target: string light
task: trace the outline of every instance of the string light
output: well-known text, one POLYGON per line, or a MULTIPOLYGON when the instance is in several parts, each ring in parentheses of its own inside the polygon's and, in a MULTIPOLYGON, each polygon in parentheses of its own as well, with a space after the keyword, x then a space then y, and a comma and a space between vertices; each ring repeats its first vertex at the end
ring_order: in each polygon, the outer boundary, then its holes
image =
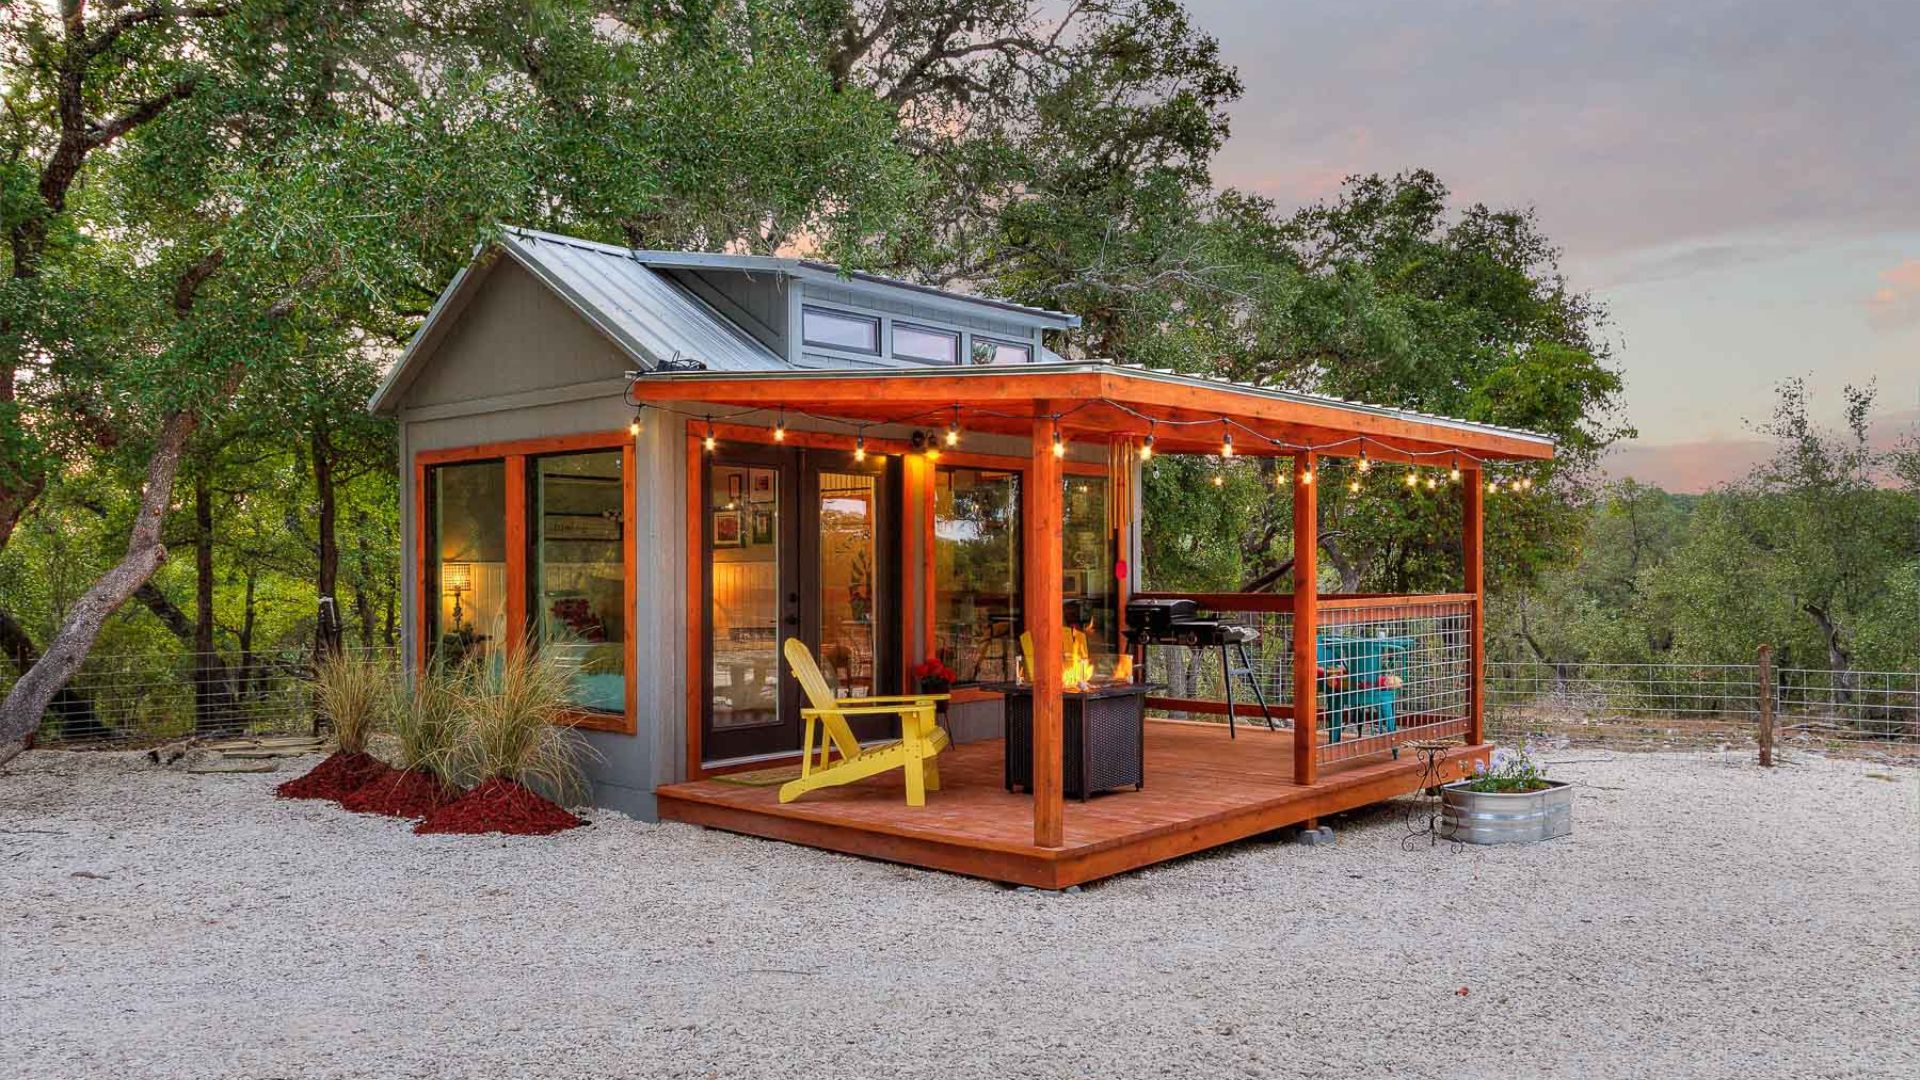
POLYGON ((775 442, 784 442, 786 438, 786 427, 784 419, 784 408, 780 413, 773 430, 772 435, 775 442))
POLYGON ((1462 472, 1459 465, 1458 455, 1456 453, 1452 459, 1452 463, 1449 478, 1451 482, 1458 483, 1462 477, 1462 472))
POLYGON ((1489 494, 1497 494, 1500 489, 1499 484, 1497 480, 1489 480, 1487 484, 1487 490, 1489 494))
POLYGON ((716 450, 717 444, 711 417, 707 417, 707 428, 703 443, 704 449, 708 452, 712 452, 716 450))
POLYGON ((1361 448, 1360 454, 1357 464, 1358 471, 1363 474, 1368 473, 1372 467, 1372 463, 1363 440, 1361 448))
POLYGON ((1357 494, 1362 490, 1362 485, 1360 480, 1356 478, 1348 483, 1348 491, 1357 494))
POLYGON ((853 458, 855 462, 864 462, 866 455, 864 444, 864 433, 857 433, 855 447, 853 454, 853 458))
POLYGON ((642 413, 640 408, 636 407, 633 417, 628 426, 630 436, 637 437, 641 431, 641 417, 642 413))
POLYGON ((956 405, 953 417, 948 426, 945 437, 945 442, 948 447, 956 447, 960 442, 960 431, 958 421, 959 409, 956 405))
POLYGON ((1314 481, 1314 474, 1311 468, 1301 470, 1299 481, 1301 485, 1311 485, 1314 481))
POLYGON ((1153 433, 1155 426, 1153 422, 1149 420, 1149 430, 1139 449, 1139 458, 1143 463, 1153 457, 1155 438, 1153 433))
POLYGON ((1230 458, 1234 456, 1234 445, 1231 431, 1224 431, 1223 435, 1220 456, 1224 458, 1230 458))
POLYGON ((1212 478, 1213 486, 1220 487, 1224 485, 1224 476, 1218 473, 1216 473, 1212 478))
POLYGON ((1420 479, 1417 472, 1410 469, 1405 478, 1406 485, 1410 488, 1414 488, 1418 486, 1420 479))
POLYGON ((1065 458, 1066 448, 1058 423, 1057 416, 1054 420, 1052 436, 1052 447, 1053 455, 1057 458, 1065 458))
POLYGON ((1426 486, 1429 490, 1433 490, 1437 489, 1438 481, 1437 477, 1429 476, 1426 480, 1426 486))

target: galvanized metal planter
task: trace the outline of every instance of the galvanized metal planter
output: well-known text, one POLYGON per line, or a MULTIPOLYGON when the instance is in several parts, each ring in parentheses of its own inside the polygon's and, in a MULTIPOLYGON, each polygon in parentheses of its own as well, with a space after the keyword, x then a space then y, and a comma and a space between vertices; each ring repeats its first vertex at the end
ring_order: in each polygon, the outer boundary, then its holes
POLYGON ((1550 781, 1544 790, 1521 793, 1486 793, 1469 790, 1467 781, 1444 785, 1442 789, 1443 811, 1440 835, 1463 842, 1479 844, 1522 843, 1571 835, 1572 829, 1573 788, 1567 781, 1550 781))

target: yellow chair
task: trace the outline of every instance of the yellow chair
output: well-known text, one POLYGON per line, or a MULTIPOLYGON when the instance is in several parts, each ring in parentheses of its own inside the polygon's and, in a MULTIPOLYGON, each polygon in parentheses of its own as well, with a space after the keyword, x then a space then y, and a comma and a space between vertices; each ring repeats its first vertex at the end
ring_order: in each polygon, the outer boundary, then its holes
POLYGON ((849 783, 898 768, 905 770, 907 806, 924 807, 926 791, 940 789, 936 756, 950 744, 949 735, 935 724, 935 703, 946 700, 948 695, 930 694, 835 698, 805 644, 791 637, 784 644, 785 657, 812 706, 801 710, 804 725, 803 754, 800 777, 779 787, 778 801, 788 803, 810 791, 849 783), (898 715, 903 736, 897 741, 863 748, 847 721, 848 716, 898 715), (830 760, 836 750, 840 760, 830 760))

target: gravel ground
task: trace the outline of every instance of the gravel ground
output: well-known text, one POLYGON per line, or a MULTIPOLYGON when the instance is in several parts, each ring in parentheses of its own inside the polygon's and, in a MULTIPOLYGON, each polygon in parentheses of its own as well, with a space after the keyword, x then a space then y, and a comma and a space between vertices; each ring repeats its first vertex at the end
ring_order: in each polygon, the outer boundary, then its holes
POLYGON ((1509 849, 1404 846, 1399 804, 1343 820, 1335 848, 1250 843, 1065 894, 1027 892, 676 825, 648 826, 609 814, 555 839, 416 837, 403 824, 270 797, 279 775, 196 776, 158 770, 130 755, 32 752, 0 773, 0 1074, 24 1077, 732 1077, 1377 1076, 1920 1077, 1920 773, 1857 761, 1805 759, 1771 772, 1717 754, 1636 755, 1564 750, 1555 775, 1579 781, 1574 838, 1509 849))

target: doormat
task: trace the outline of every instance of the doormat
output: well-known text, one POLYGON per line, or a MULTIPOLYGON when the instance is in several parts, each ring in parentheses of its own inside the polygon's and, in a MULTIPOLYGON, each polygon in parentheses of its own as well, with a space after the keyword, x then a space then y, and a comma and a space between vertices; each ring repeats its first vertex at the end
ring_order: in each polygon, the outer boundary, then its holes
POLYGON ((752 787, 762 787, 777 786, 798 778, 800 774, 800 766, 798 764, 716 775, 709 778, 720 782, 752 787))

